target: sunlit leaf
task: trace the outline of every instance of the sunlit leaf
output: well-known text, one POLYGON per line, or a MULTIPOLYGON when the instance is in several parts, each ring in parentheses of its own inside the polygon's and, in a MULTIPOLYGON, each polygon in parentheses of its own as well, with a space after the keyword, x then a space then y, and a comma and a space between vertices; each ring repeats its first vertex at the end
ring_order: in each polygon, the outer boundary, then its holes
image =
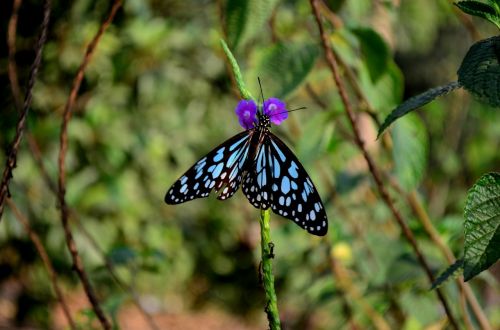
POLYGON ((465 280, 469 280, 482 271, 488 268, 500 258, 500 173, 490 173, 483 176, 471 189, 468 194, 465 209, 465 223, 464 274, 465 280))
POLYGON ((490 0, 491 5, 481 2, 477 1, 461 1, 454 4, 464 12, 468 14, 472 15, 486 19, 497 26, 500 30, 500 13, 498 10, 498 6, 499 5, 490 0), (494 6, 492 5, 496 5, 496 9, 494 6))

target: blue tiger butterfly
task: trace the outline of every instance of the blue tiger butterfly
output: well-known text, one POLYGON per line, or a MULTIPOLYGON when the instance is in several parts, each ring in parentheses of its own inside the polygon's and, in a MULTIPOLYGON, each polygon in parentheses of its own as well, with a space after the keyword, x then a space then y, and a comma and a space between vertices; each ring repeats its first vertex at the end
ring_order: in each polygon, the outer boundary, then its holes
POLYGON ((327 233, 328 225, 325 209, 316 188, 302 165, 290 149, 276 136, 270 132, 271 123, 278 125, 289 116, 284 103, 276 98, 268 98, 259 108, 252 99, 239 101, 236 111, 240 124, 245 130, 224 142, 198 161, 172 185, 165 195, 165 203, 170 204, 177 204, 198 198, 207 197, 213 189, 218 194, 217 199, 224 200, 234 195, 241 185, 243 192, 252 205, 259 209, 271 208, 273 212, 291 220, 312 234, 322 236, 327 233))

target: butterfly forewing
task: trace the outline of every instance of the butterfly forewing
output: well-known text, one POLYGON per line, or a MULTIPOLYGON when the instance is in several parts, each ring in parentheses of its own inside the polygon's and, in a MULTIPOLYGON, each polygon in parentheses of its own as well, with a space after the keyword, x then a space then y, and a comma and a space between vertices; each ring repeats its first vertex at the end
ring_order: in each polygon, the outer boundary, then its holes
POLYGON ((292 152, 278 137, 267 131, 264 141, 260 144, 253 160, 249 167, 249 172, 243 180, 243 191, 252 205, 258 208, 271 208, 274 212, 295 222, 310 233, 321 236, 326 234, 328 228, 326 212, 316 189, 304 168, 292 152))
POLYGON ((165 196, 165 202, 168 204, 177 204, 198 198, 207 197, 213 189, 220 193, 217 199, 226 199, 232 196, 238 189, 242 180, 243 168, 247 159, 248 155, 252 130, 247 130, 229 139, 214 149, 204 157, 197 162, 182 176, 177 180, 167 192, 165 196))

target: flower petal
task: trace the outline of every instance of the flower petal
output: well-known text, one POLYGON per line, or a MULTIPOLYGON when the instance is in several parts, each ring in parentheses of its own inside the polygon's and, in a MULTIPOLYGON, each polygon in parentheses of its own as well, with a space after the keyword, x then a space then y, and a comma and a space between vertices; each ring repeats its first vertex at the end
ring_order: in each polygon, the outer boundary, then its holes
POLYGON ((242 127, 246 129, 250 129, 254 127, 254 126, 257 121, 256 116, 257 110, 257 106, 253 100, 240 100, 235 109, 235 112, 238 117, 239 122, 242 127))
POLYGON ((279 126, 282 122, 288 118, 288 113, 286 109, 286 104, 282 101, 277 98, 270 98, 265 101, 264 102, 263 106, 264 110, 264 114, 268 115, 272 123, 279 126))

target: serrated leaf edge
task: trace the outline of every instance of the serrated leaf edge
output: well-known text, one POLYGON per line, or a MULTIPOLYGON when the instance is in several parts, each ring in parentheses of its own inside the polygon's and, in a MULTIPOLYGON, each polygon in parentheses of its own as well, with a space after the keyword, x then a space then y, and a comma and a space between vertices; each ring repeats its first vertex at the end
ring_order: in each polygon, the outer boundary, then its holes
MULTIPOLYGON (((467 199, 466 204, 464 210, 464 221, 467 222, 468 215, 472 212, 477 212, 478 208, 477 207, 485 204, 500 197, 499 195, 496 195, 480 202, 479 204, 472 207, 468 204, 472 194, 477 192, 477 188, 484 188, 490 185, 498 184, 497 178, 493 178, 492 176, 496 176, 500 177, 500 173, 496 172, 489 172, 491 173, 484 174, 469 190, 467 194, 467 199), (483 181, 487 181, 485 185, 483 181)), ((490 267, 493 263, 482 269, 478 272, 476 271, 472 272, 476 267, 474 264, 471 270, 470 268, 466 271, 465 267, 466 263, 465 258, 465 245, 464 248, 464 266, 463 264, 464 272, 464 279, 466 282, 473 278, 483 271, 490 267)), ((480 240, 489 233, 473 240, 472 244, 480 240)), ((489 218, 481 223, 486 222, 497 216, 489 218)), ((470 248, 470 241, 468 241, 469 250, 470 248)), ((481 255, 484 256, 485 251, 483 251, 481 255)))

